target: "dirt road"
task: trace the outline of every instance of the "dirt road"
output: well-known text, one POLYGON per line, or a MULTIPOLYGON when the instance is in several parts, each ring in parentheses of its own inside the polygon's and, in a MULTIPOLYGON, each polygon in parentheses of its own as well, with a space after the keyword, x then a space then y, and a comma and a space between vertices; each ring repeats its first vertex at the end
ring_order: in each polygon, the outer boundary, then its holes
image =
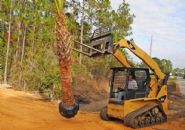
POLYGON ((185 95, 185 79, 184 79, 180 77, 179 76, 178 81, 180 87, 179 90, 180 88, 180 93, 184 95, 185 95))
MULTIPOLYGON (((103 121, 99 118, 99 114, 95 112, 79 112, 79 113, 75 118, 68 120, 70 119, 65 119, 59 115, 56 101, 55 103, 45 101, 31 94, 13 90, 11 89, 0 88, 0 130, 131 130, 131 128, 125 127, 121 121, 111 121, 109 122, 103 121)), ((169 116, 169 118, 168 122, 161 125, 153 126, 149 128, 144 128, 140 130, 184 130, 185 128, 185 119, 183 118, 177 118, 173 119, 173 116, 169 116)))

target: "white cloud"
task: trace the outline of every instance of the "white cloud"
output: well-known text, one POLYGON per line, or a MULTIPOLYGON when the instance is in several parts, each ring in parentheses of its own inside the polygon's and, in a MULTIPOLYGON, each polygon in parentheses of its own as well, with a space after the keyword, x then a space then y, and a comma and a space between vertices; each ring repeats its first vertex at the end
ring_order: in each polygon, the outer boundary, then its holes
MULTIPOLYGON (((144 50, 149 51, 150 36, 153 35, 154 39, 153 44, 153 56, 156 56, 162 58, 166 58, 172 60, 173 63, 175 67, 185 67, 185 29, 185 1, 179 0, 125 0, 130 4, 131 12, 133 13, 137 16, 136 17, 132 26, 133 28, 133 33, 132 38, 133 36, 135 40, 144 50)), ((117 3, 117 8, 121 2, 121 1, 116 0, 111 0, 112 2, 112 6, 113 4, 115 9, 117 3)))

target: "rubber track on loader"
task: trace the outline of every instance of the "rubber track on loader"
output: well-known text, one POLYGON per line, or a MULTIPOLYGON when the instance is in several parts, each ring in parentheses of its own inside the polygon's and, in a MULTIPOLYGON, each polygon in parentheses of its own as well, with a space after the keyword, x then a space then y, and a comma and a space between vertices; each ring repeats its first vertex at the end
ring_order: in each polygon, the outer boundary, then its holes
POLYGON ((158 106, 160 105, 155 103, 153 104, 147 104, 144 106, 140 108, 135 111, 134 111, 127 115, 126 116, 124 120, 124 124, 127 126, 134 128, 140 128, 153 125, 160 124, 167 121, 167 117, 163 110, 161 106, 158 106), (139 116, 146 113, 147 112, 148 112, 154 108, 157 107, 158 107, 164 118, 164 121, 160 122, 151 123, 146 125, 146 124, 142 126, 135 126, 134 123, 134 119, 135 119, 139 116))

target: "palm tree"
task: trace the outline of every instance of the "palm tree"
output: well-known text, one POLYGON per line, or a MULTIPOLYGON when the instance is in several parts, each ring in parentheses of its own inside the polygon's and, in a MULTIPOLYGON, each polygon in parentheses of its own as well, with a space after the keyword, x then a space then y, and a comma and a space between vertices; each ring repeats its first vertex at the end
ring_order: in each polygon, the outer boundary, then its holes
POLYGON ((77 114, 79 107, 80 106, 76 103, 73 95, 71 81, 72 81, 71 72, 71 57, 70 40, 70 36, 71 36, 67 29, 66 24, 64 10, 64 0, 55 0, 56 14, 56 38, 55 49, 55 53, 58 58, 60 70, 60 74, 62 86, 61 97, 61 101, 59 105, 59 111, 61 115, 67 118, 69 118, 73 117, 77 114))

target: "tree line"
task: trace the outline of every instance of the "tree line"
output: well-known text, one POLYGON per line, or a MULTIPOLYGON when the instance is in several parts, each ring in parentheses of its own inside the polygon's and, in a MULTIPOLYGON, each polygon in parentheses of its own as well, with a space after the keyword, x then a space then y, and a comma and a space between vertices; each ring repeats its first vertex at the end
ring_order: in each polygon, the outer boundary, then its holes
MULTIPOLYGON (((156 57, 153 57, 153 59, 158 65, 163 73, 171 73, 173 69, 173 65, 171 61, 166 59, 160 59, 156 57)), ((136 66, 139 67, 146 67, 148 66, 144 63, 142 62, 140 63, 136 63, 136 66)))
MULTIPOLYGON (((37 90, 41 91, 45 89, 51 89, 54 91, 58 91, 60 82, 58 64, 55 56, 53 52, 55 40, 55 28, 56 26, 53 6, 55 6, 53 0, 35 0, 31 1, 27 0, 2 0, 0 3, 0 78, 1 82, 8 83, 19 89, 30 90, 37 90)), ((123 37, 131 34, 131 24, 132 24, 134 15, 130 13, 129 5, 124 0, 117 10, 112 9, 110 0, 96 1, 98 0, 84 0, 82 3, 77 0, 67 0, 64 5, 67 24, 67 27, 71 34, 73 40, 71 40, 72 44, 76 41, 82 42, 87 44, 94 28, 103 26, 112 25, 116 26, 120 29, 116 32, 119 36, 123 37)), ((73 52, 73 64, 72 68, 73 80, 75 84, 75 78, 80 71, 82 76, 99 77, 99 74, 107 75, 107 69, 114 64, 117 64, 113 58, 109 57, 105 58, 105 60, 101 58, 93 60, 84 57, 82 58, 79 53, 73 52)))
MULTIPOLYGON (((0 81, 6 83, 10 84, 18 89, 29 91, 37 90, 42 91, 46 89, 50 90, 57 96, 60 89, 60 78, 59 74, 58 63, 54 54, 55 32, 56 25, 55 20, 54 0, 1 0, 0 3, 0 81)), ((71 44, 82 50, 81 46, 75 44, 75 41, 87 44, 89 44, 89 40, 92 33, 95 28, 107 26, 113 26, 117 28, 114 34, 114 41, 132 34, 132 30, 131 25, 135 16, 130 11, 129 4, 124 0, 122 2, 116 10, 112 8, 110 0, 84 0, 80 2, 77 0, 66 0, 64 5, 66 22, 67 22, 67 27, 72 37, 71 44)), ((76 52, 72 52, 72 66, 73 86, 75 86, 78 79, 79 75, 82 77, 99 79, 108 75, 110 67, 121 65, 111 56, 107 56, 103 58, 90 59, 76 52)))

